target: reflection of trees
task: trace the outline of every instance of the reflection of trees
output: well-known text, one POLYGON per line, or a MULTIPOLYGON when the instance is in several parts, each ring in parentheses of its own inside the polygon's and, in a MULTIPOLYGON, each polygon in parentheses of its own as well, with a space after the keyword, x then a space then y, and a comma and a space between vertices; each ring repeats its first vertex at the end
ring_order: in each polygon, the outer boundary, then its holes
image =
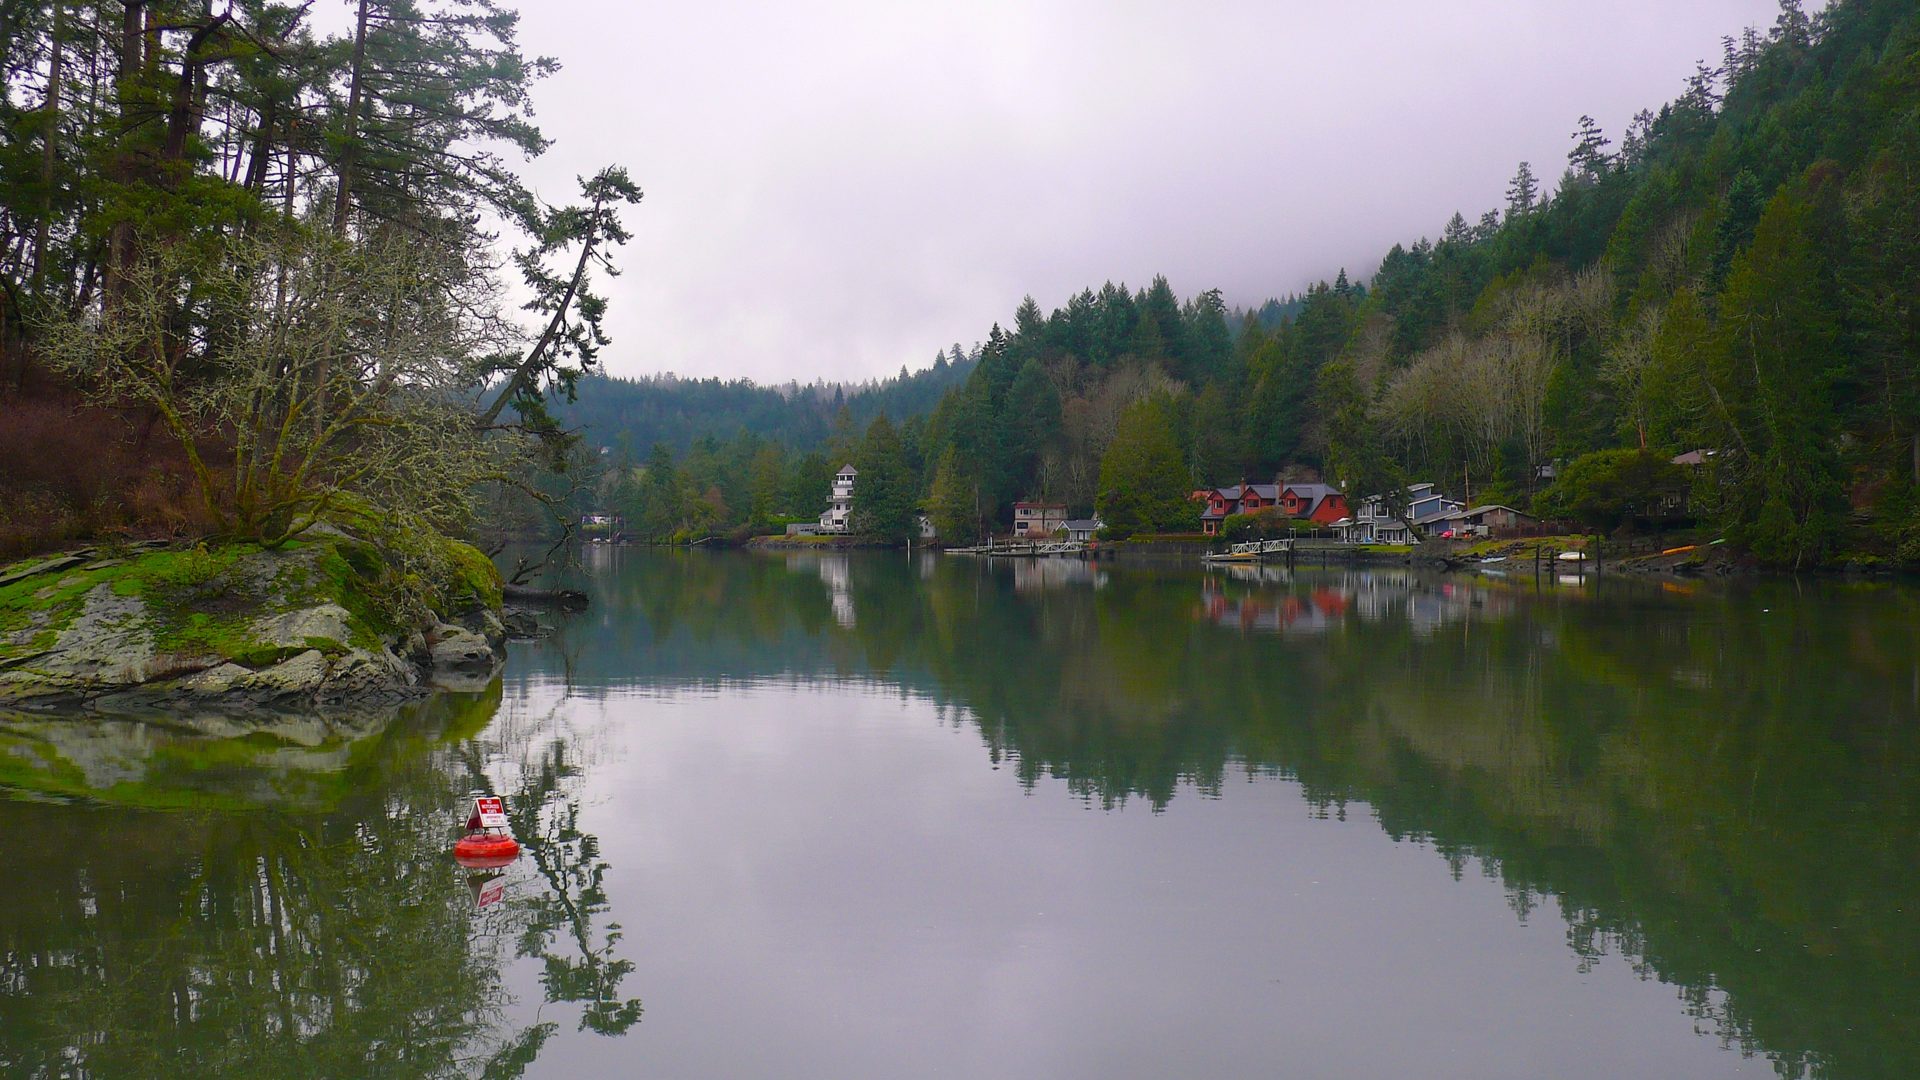
POLYGON ((496 706, 498 695, 472 700, 442 698, 381 737, 383 752, 356 764, 352 793, 336 808, 318 815, 289 814, 265 806, 251 813, 155 812, 86 805, 0 804, 0 848, 9 872, 0 879, 0 1016, 0 1061, 10 1075, 431 1076, 473 1073, 503 1046, 493 1035, 504 999, 490 942, 470 936, 470 899, 448 870, 446 809, 460 794, 429 751, 438 733, 471 725, 470 711, 496 706))
MULTIPOLYGON (((513 906, 518 956, 539 959, 543 964, 542 984, 547 1001, 581 1006, 580 1028, 604 1035, 621 1035, 643 1015, 640 999, 620 999, 620 982, 635 969, 633 963, 614 954, 622 935, 617 923, 596 931, 594 920, 609 910, 603 881, 609 865, 599 858, 599 838, 580 829, 578 797, 569 789, 581 770, 570 762, 572 744, 562 736, 539 742, 533 739, 517 740, 517 781, 506 798, 514 833, 524 844, 523 860, 530 862, 543 888, 525 890, 513 906), (573 954, 560 947, 562 936, 573 954)), ((477 789, 492 789, 475 746, 468 744, 460 754, 469 782, 477 789)))
MULTIPOLYGON (((306 757, 283 758, 272 739, 194 750, 234 773, 211 810, 161 813, 107 804, 0 803, 0 1043, 0 1071, 9 1075, 518 1076, 557 1029, 550 1021, 517 1027, 506 1019, 512 996, 500 980, 511 953, 542 960, 545 998, 583 1007, 582 1028, 617 1035, 639 1019, 640 1003, 617 995, 633 964, 614 955, 618 926, 594 927, 607 908, 597 838, 580 830, 567 742, 517 730, 491 748, 522 765, 509 804, 527 846, 506 901, 479 914, 449 855, 450 823, 480 774, 474 735, 488 727, 501 701, 498 683, 485 696, 441 696, 349 749, 337 774, 315 781, 306 757), (327 792, 331 804, 292 808, 270 794, 286 789, 275 765, 296 770, 302 793, 327 792), (235 791, 271 793, 240 813, 235 791)), ((170 807, 204 797, 204 782, 182 797, 162 787, 168 771, 150 768, 143 786, 104 792, 170 807)), ((164 738, 155 745, 176 758, 190 751, 164 738)))
POLYGON ((1433 846, 1458 871, 1474 860, 1505 881, 1517 913, 1557 904, 1581 964, 1615 951, 1677 987, 1697 1016, 1728 1039, 1768 1054, 1783 1073, 1892 1078, 1920 1073, 1920 919, 1920 783, 1915 663, 1920 651, 1920 605, 1909 590, 1824 588, 1802 597, 1779 585, 1686 599, 1621 581, 1587 594, 1390 573, 1303 570, 1271 580, 1220 575, 1206 585, 1190 570, 1117 567, 1099 589, 1084 582, 1021 591, 1001 568, 950 557, 926 573, 893 556, 853 560, 846 587, 856 617, 850 629, 835 624, 818 572, 768 558, 696 556, 659 569, 649 556, 609 584, 633 607, 609 623, 607 671, 621 669, 615 652, 641 657, 624 677, 663 686, 780 676, 886 679, 966 710, 995 760, 1011 762, 1026 783, 1054 775, 1100 806, 1138 797, 1163 806, 1185 784, 1216 789, 1233 767, 1293 776, 1329 812, 1363 802, 1392 836, 1433 846))

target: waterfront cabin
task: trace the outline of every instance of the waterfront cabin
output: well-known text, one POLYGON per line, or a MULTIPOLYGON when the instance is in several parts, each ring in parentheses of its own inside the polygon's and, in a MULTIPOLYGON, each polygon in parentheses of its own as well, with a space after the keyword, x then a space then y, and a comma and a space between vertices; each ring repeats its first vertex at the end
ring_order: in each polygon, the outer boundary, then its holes
POLYGON ((1074 519, 1066 521, 1063 526, 1069 540, 1085 543, 1095 540, 1098 531, 1104 527, 1104 522, 1097 517, 1089 519, 1074 519))
POLYGON ((1067 508, 1065 504, 1021 501, 1014 504, 1014 535, 1019 538, 1038 538, 1051 537, 1054 533, 1063 529, 1067 521, 1067 508))
POLYGON ((1512 536, 1538 531, 1541 522, 1536 516, 1500 504, 1486 504, 1446 515, 1434 524, 1441 531, 1453 530, 1455 537, 1481 537, 1512 536))

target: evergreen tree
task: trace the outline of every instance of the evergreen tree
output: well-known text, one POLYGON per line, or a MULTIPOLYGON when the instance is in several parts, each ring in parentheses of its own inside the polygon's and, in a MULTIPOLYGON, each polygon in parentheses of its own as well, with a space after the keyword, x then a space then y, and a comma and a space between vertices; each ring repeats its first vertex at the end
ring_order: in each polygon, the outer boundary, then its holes
POLYGON ((1609 170, 1610 160, 1604 149, 1610 143, 1591 116, 1584 115, 1580 118, 1578 130, 1572 135, 1575 144, 1569 155, 1569 163, 1575 174, 1582 179, 1591 181, 1600 179, 1609 170))
POLYGON ((1211 288, 1189 301, 1183 312, 1183 363, 1178 375, 1193 385, 1221 377, 1226 371, 1232 350, 1231 336, 1226 319, 1226 309, 1220 290, 1211 288))
POLYGON ((1752 247, 1736 261, 1722 298, 1721 349, 1715 382, 1742 407, 1730 413, 1727 434, 1739 449, 1743 467, 1734 477, 1741 488, 1735 527, 1764 560, 1797 567, 1818 556, 1837 538, 1845 503, 1833 446, 1838 417, 1832 395, 1845 363, 1832 293, 1832 271, 1815 236, 1815 207, 1810 200, 1784 190, 1770 202, 1755 229, 1752 247))
POLYGON ((1756 226, 1767 203, 1767 198, 1757 177, 1749 170, 1742 169, 1735 177, 1724 198, 1720 219, 1714 231, 1713 249, 1708 272, 1708 287, 1710 292, 1718 292, 1725 282, 1735 260, 1751 240, 1756 226))
POLYGON ((1170 358, 1176 362, 1170 368, 1178 370, 1181 358, 1176 354, 1182 339, 1180 304, 1164 275, 1156 275, 1150 285, 1138 299, 1139 320, 1135 334, 1135 355, 1148 359, 1170 358))
POLYGON ((1041 494, 1034 490, 1038 462, 1045 449, 1057 439, 1061 417, 1061 402, 1057 391, 1038 361, 1030 359, 1022 365, 1007 393, 1003 411, 1007 417, 1007 471, 1015 491, 1024 494, 1041 494))
POLYGON ((1197 522, 1198 508, 1189 501, 1192 480, 1176 434, 1172 400, 1163 394, 1134 403, 1123 412, 1113 438, 1101 462, 1096 509, 1112 535, 1121 538, 1140 532, 1167 532, 1188 530, 1197 522))
POLYGON ((946 544, 970 544, 978 539, 979 510, 974 488, 963 472, 956 449, 949 447, 942 456, 936 469, 929 497, 929 512, 938 538, 946 544))
POLYGON ((858 447, 855 424, 850 408, 842 401, 835 412, 831 430, 826 441, 826 451, 830 466, 836 470, 847 464, 853 463, 858 447))
POLYGON ((869 425, 856 456, 858 472, 853 498, 852 527, 854 532, 890 542, 905 542, 916 536, 917 479, 908 468, 897 431, 885 416, 879 416, 869 425))
POLYGON ((1507 189, 1507 217, 1509 221, 1523 217, 1532 212, 1538 199, 1538 182, 1528 161, 1522 161, 1507 189))
POLYGON ((786 478, 783 499, 786 509, 791 513, 801 515, 813 515, 824 509, 829 501, 833 476, 840 465, 832 463, 822 452, 815 450, 802 455, 793 465, 786 478))
POLYGON ((778 513, 782 512, 785 487, 784 454, 778 446, 764 445, 752 457, 749 476, 749 523, 756 526, 764 526, 778 513))
POLYGON ((636 527, 642 537, 657 541, 667 540, 681 528, 686 516, 682 482, 670 450, 662 444, 655 444, 650 452, 640 487, 640 505, 628 510, 629 523, 636 527))

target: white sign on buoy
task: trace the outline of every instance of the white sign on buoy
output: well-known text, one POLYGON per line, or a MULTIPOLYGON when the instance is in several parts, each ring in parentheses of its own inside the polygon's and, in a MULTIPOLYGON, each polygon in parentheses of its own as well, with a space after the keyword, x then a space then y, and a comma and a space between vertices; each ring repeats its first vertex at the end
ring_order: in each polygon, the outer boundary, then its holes
POLYGON ((500 797, 476 797, 473 801, 473 813, 468 822, 469 829, 480 829, 507 828, 509 824, 508 819, 504 812, 504 803, 500 797))

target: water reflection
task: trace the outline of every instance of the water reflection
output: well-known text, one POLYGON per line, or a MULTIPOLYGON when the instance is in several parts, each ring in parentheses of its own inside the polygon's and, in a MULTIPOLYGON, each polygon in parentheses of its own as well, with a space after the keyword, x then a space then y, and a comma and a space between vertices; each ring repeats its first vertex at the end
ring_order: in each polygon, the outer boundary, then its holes
POLYGON ((926 696, 977 728, 988 756, 1026 784, 1059 777, 1093 806, 1168 805, 1185 786, 1219 795, 1235 770, 1294 778, 1329 816, 1362 806, 1392 838, 1431 846, 1455 867, 1498 875, 1520 917, 1548 905, 1566 920, 1577 962, 1616 952, 1679 989, 1702 1025, 1731 1044, 1769 1055, 1782 1075, 1889 1077, 1920 1074, 1920 838, 1920 596, 1897 587, 1746 585, 1689 595, 1652 583, 1587 579, 1576 589, 1520 578, 1426 578, 1393 571, 1252 568, 1207 574, 1185 565, 1103 567, 1079 562, 838 556, 832 571, 805 559, 635 554, 597 583, 609 596, 601 624, 557 646, 600 692, 801 680, 877 683, 926 696))
POLYGON ((531 855, 503 873, 471 882, 450 861, 452 814, 472 786, 493 786, 474 740, 501 704, 498 683, 482 694, 441 696, 397 713, 295 718, 253 725, 8 716, 2 722, 12 799, 0 805, 0 1071, 20 1076, 376 1076, 519 1075, 557 1026, 551 1020, 517 1021, 502 969, 524 957, 546 966, 546 1001, 577 1006, 583 1028, 616 1035, 639 1019, 640 1003, 620 996, 631 964, 616 957, 619 933, 606 926, 596 839, 578 830, 565 742, 533 736, 510 748, 527 765, 504 787, 531 855))
MULTIPOLYGON (((762 958, 825 926, 824 946, 800 957, 847 987, 892 986, 929 954, 932 982, 993 988, 976 1019, 1028 1012, 1041 1033, 1074 1020, 1072 995, 1038 994, 1010 953, 977 971, 981 942, 1073 942, 1058 987, 1137 996, 1139 956, 1155 956, 1157 1011, 1255 1001, 1277 975, 1231 968, 1232 958, 1275 953, 1176 932, 1215 917, 1300 940, 1373 926, 1270 891, 1299 849, 1274 849, 1276 791, 1302 792, 1347 868, 1376 865, 1352 833, 1416 858, 1446 890, 1490 875, 1507 898, 1500 925, 1548 925, 1554 959, 1576 975, 1615 955, 1676 989, 1700 1031, 1768 1058, 1779 1075, 1869 1080, 1920 1075, 1920 594, 1898 587, 1765 585, 1684 590, 1633 582, 1423 577, 1392 571, 828 554, 769 556, 600 549, 589 556, 593 608, 514 656, 504 684, 386 719, 315 718, 254 731, 182 719, 164 726, 0 718, 0 918, 0 1072, 25 1075, 458 1075, 564 1071, 673 1038, 723 1040, 741 988, 786 987, 759 1004, 775 1014, 816 986, 762 958), (448 859, 453 810, 476 788, 503 793, 528 852, 502 875, 464 875, 448 859), (1072 882, 1103 867, 1109 888, 1068 922, 1081 937, 1049 938, 1033 928, 1072 882), (943 729, 961 760, 910 754, 879 718, 897 702, 896 722, 943 729), (988 888, 958 875, 1030 846, 1027 860, 988 888), (901 900, 910 922, 870 924, 872 893, 901 900), (670 980, 666 933, 703 935, 670 980), (752 918, 709 927, 701 911, 737 901, 752 918), (1230 969, 1249 982, 1179 983, 1230 969), (736 982, 699 980, 736 963, 736 982)), ((1512 939, 1450 953, 1420 944, 1462 933, 1463 919, 1429 892, 1387 875, 1359 900, 1420 896, 1398 947, 1417 962, 1445 955, 1469 998, 1512 939)), ((1376 999, 1380 958, 1355 951, 1314 959, 1324 1001, 1363 988, 1354 1037, 1391 1034, 1399 1016, 1376 999)), ((837 1028, 781 1032, 789 1048, 853 1047, 837 1028)), ((919 1000, 901 997, 884 1028, 898 1033, 919 1000)), ((769 1048, 766 1075, 794 1065, 769 1048)), ((1250 1064, 1222 1048, 1222 1073, 1250 1064)))

